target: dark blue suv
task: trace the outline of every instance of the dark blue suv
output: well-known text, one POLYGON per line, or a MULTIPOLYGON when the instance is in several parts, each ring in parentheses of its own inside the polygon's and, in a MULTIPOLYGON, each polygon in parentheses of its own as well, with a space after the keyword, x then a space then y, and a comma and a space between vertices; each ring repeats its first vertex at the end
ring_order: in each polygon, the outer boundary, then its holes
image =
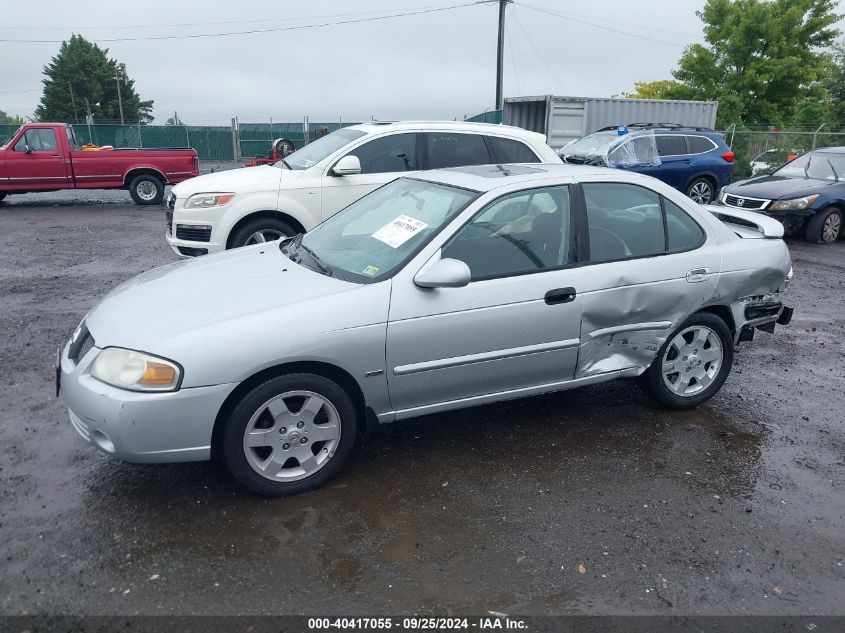
POLYGON ((714 202, 720 189, 731 183, 731 172, 734 154, 726 144, 722 134, 703 128, 689 128, 672 124, 631 124, 624 126, 605 128, 570 143, 557 152, 564 162, 578 164, 608 165, 652 176, 683 192, 697 202, 704 204, 714 202))

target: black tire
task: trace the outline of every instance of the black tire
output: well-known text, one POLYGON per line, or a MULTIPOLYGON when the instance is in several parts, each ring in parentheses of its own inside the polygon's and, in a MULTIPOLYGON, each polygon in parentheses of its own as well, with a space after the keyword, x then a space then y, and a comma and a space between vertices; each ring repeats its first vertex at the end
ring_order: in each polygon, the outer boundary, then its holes
POLYGON ((686 195, 700 204, 711 204, 716 198, 716 189, 712 181, 706 177, 697 178, 690 182, 685 192, 686 195))
POLYGON ((298 232, 286 222, 280 219, 271 217, 260 217, 249 221, 242 225, 233 235, 229 243, 228 248, 238 248, 249 244, 258 243, 250 240, 255 234, 263 232, 265 237, 265 241, 270 241, 273 239, 295 236, 298 232))
POLYGON ((0 192, 0 201, 4 200, 6 198, 7 194, 4 192, 0 192))
MULTIPOLYGON (((349 459, 356 440, 358 425, 358 415, 351 397, 336 383, 322 376, 306 373, 294 373, 273 378, 256 387, 242 398, 229 417, 220 436, 218 449, 224 463, 231 474, 242 486, 260 495, 271 497, 281 497, 305 492, 321 486, 338 472, 349 459), (245 432, 255 416, 266 416, 270 410, 265 408, 269 401, 288 392, 311 392, 329 403, 336 411, 339 436, 329 452, 329 442, 297 445, 296 440, 306 439, 309 429, 318 428, 314 423, 299 430, 292 426, 283 434, 279 421, 270 416, 261 428, 266 429, 272 443, 266 454, 258 454, 259 448, 248 449, 244 447, 245 432), (299 465, 294 449, 304 450, 307 446, 316 458, 327 455, 314 473, 294 481, 277 481, 259 473, 250 463, 249 459, 275 461, 293 458, 298 469, 299 465), (290 454, 281 452, 287 441, 293 443, 290 454), (302 435, 290 439, 295 431, 302 435), (248 458, 247 450, 255 451, 248 458), (274 459, 275 451, 279 451, 279 457, 274 459), (281 431, 276 441, 276 430, 281 431)), ((324 405, 318 416, 327 411, 324 405)), ((331 413, 325 417, 331 422, 331 413)), ((300 409, 294 416, 302 414, 300 409)))
POLYGON ((842 212, 836 208, 829 208, 829 209, 818 212, 812 216, 807 224, 806 231, 806 241, 813 243, 822 243, 829 244, 834 243, 842 236, 843 216, 842 212))
MULTIPOLYGON (((685 320, 668 338, 659 351, 651 365, 638 379, 638 384, 645 394, 663 406, 673 409, 685 409, 697 407, 709 399, 719 391, 730 373, 734 355, 734 346, 732 334, 725 322, 717 316, 709 313, 697 313, 685 320), (663 361, 676 336, 695 326, 704 326, 713 332, 718 338, 721 345, 722 358, 709 384, 700 391, 686 395, 681 395, 672 390, 666 383, 671 379, 665 378, 662 371, 663 361)), ((671 375, 683 376, 685 356, 683 360, 679 359, 679 372, 671 375)), ((706 361, 703 366, 706 371, 710 363, 706 361)), ((696 358, 700 351, 696 347, 696 358)), ((700 367, 702 359, 697 359, 700 367)), ((689 362, 694 363, 692 355, 689 362)))
POLYGON ((165 186, 164 182, 159 178, 153 175, 147 174, 142 174, 132 179, 129 186, 129 192, 134 202, 139 205, 156 205, 161 204, 164 196, 165 186))

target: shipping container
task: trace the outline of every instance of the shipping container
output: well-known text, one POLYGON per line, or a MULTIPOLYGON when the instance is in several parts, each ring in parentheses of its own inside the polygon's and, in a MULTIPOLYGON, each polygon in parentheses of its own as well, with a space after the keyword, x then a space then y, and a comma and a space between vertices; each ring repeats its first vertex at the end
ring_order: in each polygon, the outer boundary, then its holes
POLYGON ((692 127, 714 128, 718 103, 714 101, 695 101, 573 97, 547 95, 542 96, 505 98, 504 103, 503 124, 520 127, 546 135, 547 143, 554 148, 562 147, 568 142, 605 127, 639 123, 669 123, 692 127))

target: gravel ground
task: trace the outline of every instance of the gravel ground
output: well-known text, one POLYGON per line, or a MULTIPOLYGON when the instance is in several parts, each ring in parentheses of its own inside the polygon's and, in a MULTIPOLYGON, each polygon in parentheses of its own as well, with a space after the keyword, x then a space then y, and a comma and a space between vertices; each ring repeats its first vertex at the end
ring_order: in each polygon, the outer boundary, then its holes
POLYGON ((0 205, 0 515, 0 614, 97 614, 434 613, 589 614, 841 614, 845 612, 845 423, 845 318, 845 241, 828 247, 791 242, 795 273, 788 300, 796 309, 793 323, 740 348, 733 372, 719 395, 698 410, 669 413, 643 398, 631 382, 619 381, 569 392, 433 416, 386 427, 362 442, 348 467, 323 490, 272 502, 246 494, 213 464, 143 466, 114 463, 78 438, 53 392, 52 356, 98 297, 132 275, 174 259, 164 242, 163 209, 134 207, 124 191, 15 196, 0 205))

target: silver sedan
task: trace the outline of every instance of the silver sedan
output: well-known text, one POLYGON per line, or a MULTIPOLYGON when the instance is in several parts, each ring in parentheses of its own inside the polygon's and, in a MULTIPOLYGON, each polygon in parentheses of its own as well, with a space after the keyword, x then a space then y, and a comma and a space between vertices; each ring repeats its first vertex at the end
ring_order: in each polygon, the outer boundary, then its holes
POLYGON ((694 407, 714 396, 729 375, 736 344, 791 318, 779 295, 791 276, 790 258, 779 223, 762 215, 718 207, 704 208, 655 179, 623 171, 563 165, 494 165, 436 171, 394 181, 369 194, 307 234, 150 270, 114 289, 91 310, 58 356, 57 383, 74 427, 84 439, 114 458, 135 462, 175 462, 221 458, 239 483, 263 495, 285 495, 313 489, 335 474, 351 455, 356 436, 369 426, 447 410, 578 387, 622 377, 636 377, 647 395, 671 409, 694 407))

